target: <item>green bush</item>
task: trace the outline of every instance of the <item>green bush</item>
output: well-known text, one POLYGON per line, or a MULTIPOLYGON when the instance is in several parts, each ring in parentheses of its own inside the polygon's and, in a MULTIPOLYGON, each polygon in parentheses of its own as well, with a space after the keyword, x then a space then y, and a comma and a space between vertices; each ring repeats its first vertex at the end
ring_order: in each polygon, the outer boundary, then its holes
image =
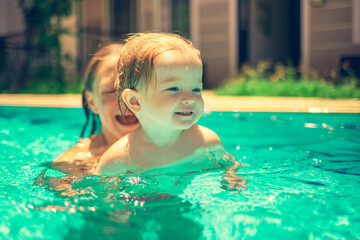
POLYGON ((286 66, 278 64, 272 67, 270 61, 260 61, 256 69, 253 69, 245 65, 242 69, 241 74, 236 78, 228 80, 215 90, 215 93, 219 95, 240 96, 278 96, 301 97, 343 98, 360 98, 360 88, 357 87, 359 80, 353 76, 348 78, 343 78, 337 81, 339 84, 334 84, 325 80, 317 78, 309 79, 304 79, 300 77, 300 73, 295 69, 290 66, 286 66))

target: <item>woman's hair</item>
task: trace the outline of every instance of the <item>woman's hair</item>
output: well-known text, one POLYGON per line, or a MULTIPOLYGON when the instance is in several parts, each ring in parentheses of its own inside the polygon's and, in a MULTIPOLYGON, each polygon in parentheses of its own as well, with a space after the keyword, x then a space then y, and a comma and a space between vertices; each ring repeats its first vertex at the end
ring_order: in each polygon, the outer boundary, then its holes
POLYGON ((171 33, 157 33, 152 32, 148 33, 138 33, 129 35, 119 58, 118 67, 117 69, 118 73, 116 79, 115 86, 117 90, 120 101, 123 90, 128 89, 135 89, 140 82, 146 89, 149 84, 154 78, 154 59, 160 54, 170 50, 177 50, 193 54, 201 60, 200 52, 193 46, 192 42, 179 35, 171 33))
POLYGON ((97 131, 101 129, 101 123, 97 116, 91 110, 88 105, 85 95, 86 90, 93 92, 95 84, 97 84, 99 80, 102 76, 97 75, 99 71, 107 61, 113 61, 114 57, 118 57, 119 56, 124 45, 120 43, 113 43, 103 47, 94 54, 91 59, 88 65, 87 69, 85 73, 85 79, 84 88, 82 92, 82 104, 86 117, 86 121, 84 125, 81 133, 80 140, 84 138, 85 131, 90 123, 91 128, 90 137, 97 131))

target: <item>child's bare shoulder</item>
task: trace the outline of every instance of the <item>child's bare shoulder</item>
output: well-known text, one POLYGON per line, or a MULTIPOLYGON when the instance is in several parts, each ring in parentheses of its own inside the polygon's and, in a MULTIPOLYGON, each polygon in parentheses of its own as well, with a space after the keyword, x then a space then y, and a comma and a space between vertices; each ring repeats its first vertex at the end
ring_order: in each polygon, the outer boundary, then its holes
POLYGON ((193 133, 189 134, 194 136, 192 137, 198 138, 202 141, 204 146, 211 146, 221 144, 219 136, 213 131, 210 129, 200 125, 194 125, 189 129, 193 133))

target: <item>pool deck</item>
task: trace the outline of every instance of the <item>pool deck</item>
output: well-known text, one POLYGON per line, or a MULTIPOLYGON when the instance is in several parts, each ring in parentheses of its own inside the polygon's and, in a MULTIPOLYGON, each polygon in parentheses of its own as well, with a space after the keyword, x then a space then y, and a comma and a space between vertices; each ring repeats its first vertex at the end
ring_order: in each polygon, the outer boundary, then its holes
MULTIPOLYGON (((300 112, 345 113, 360 113, 360 99, 335 99, 313 98, 279 97, 233 97, 217 96, 211 91, 204 91, 203 96, 205 104, 205 111, 223 111, 246 112, 300 112)), ((21 94, 0 94, 0 106, 25 106, 48 107, 64 107, 77 108, 81 107, 81 95, 77 94, 43 95, 21 94)))

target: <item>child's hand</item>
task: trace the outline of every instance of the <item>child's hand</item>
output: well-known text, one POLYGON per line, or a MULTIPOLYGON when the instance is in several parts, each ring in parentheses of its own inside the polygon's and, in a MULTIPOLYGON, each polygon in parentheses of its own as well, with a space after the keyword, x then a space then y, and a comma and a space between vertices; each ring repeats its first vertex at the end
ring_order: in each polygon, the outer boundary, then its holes
POLYGON ((224 177, 224 179, 221 183, 221 187, 226 190, 232 191, 236 191, 238 192, 246 188, 246 186, 247 180, 242 178, 239 176, 235 174, 230 174, 226 173, 224 177))
POLYGON ((224 175, 224 179, 221 184, 222 188, 226 190, 235 191, 239 192, 240 191, 243 189, 247 188, 246 187, 247 180, 243 178, 241 178, 237 173, 237 168, 238 170, 239 166, 244 167, 248 166, 247 165, 240 163, 233 158, 232 160, 233 164, 232 166, 226 168, 224 175))

